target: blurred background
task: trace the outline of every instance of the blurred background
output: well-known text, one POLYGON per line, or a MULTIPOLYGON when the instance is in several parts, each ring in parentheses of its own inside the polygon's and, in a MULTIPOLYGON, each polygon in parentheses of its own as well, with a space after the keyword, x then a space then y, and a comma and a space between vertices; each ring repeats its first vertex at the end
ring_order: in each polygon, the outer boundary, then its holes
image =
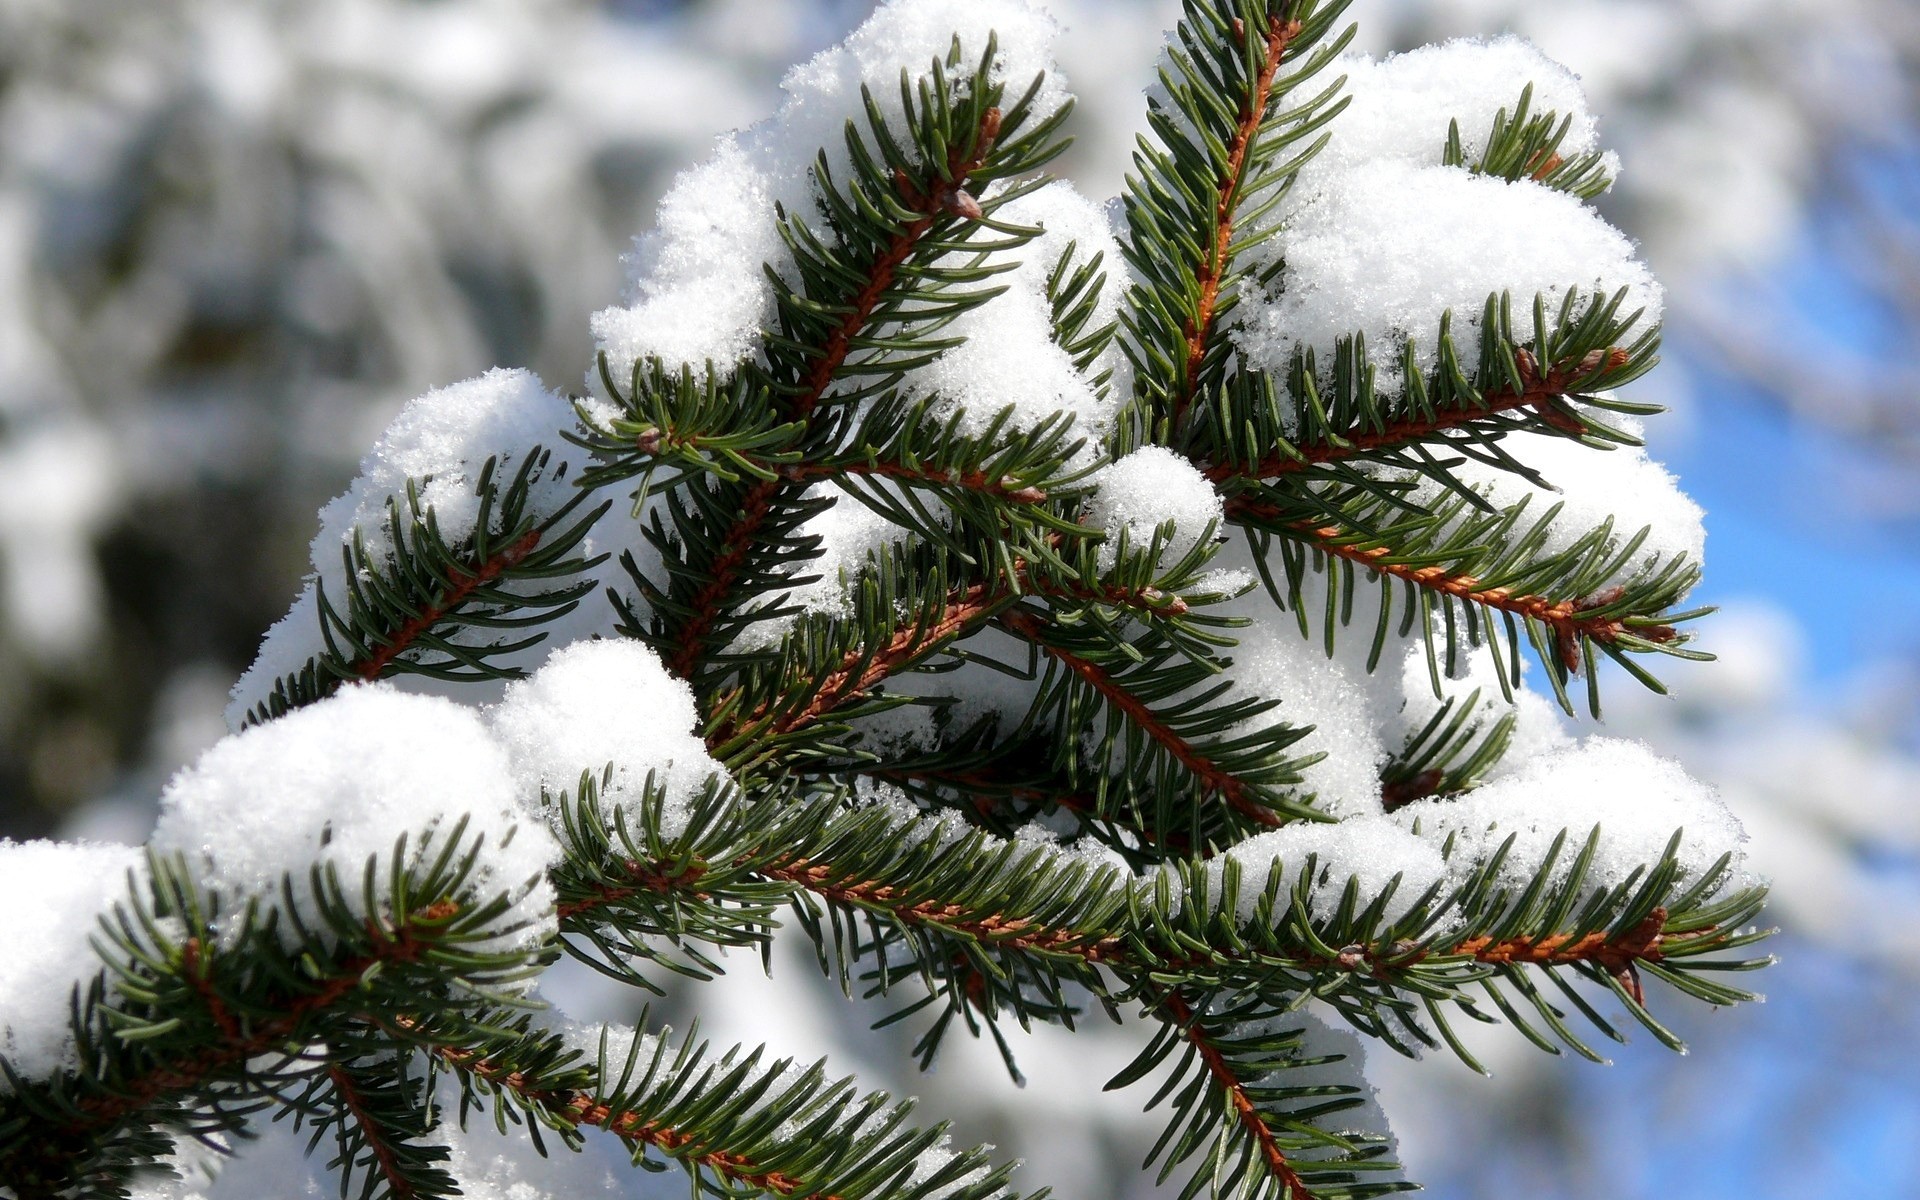
MULTIPOLYGON (((0 0, 0 834, 143 841, 160 783, 221 733, 225 692, 297 589, 318 504, 345 487, 361 452, 408 396, 502 363, 575 387, 590 353, 585 316, 617 294, 620 256, 677 169, 702 156, 713 135, 770 112, 784 67, 841 37, 871 6, 851 0, 0 0)), ((1650 436, 1710 516, 1704 645, 1722 661, 1668 672, 1674 699, 1613 687, 1607 729, 1648 740, 1719 786, 1750 829, 1755 864, 1774 878, 1779 964, 1758 981, 1772 1002, 1720 1014, 1671 1005, 1696 1053, 1681 1060, 1638 1038, 1607 1067, 1548 1059, 1512 1037, 1488 1042, 1489 1081, 1442 1061, 1373 1063, 1411 1168, 1440 1197, 1899 1197, 1920 1191, 1920 633, 1920 6, 1909 0, 1357 0, 1362 45, 1381 51, 1447 36, 1520 31, 1581 74, 1627 170, 1603 206, 1636 239, 1673 293, 1666 364, 1637 394, 1672 408, 1650 436)), ((995 1141, 1069 1198, 1151 1194, 1133 1171, 1159 1124, 1098 1084, 1130 1054, 1130 1035, 1016 1042, 1031 1085, 1012 1088, 991 1046, 952 1044, 932 1076, 917 1079, 863 1029, 875 1011, 790 984, 813 968, 781 951, 776 991, 753 964, 675 1004, 700 1007, 708 1033, 817 1053, 957 1118, 962 1139, 995 1141)), ((1067 174, 1096 196, 1117 191, 1143 107, 1138 95, 1177 0, 1051 0, 1066 30, 1060 57, 1081 102, 1067 174)), ((555 985, 593 1015, 620 1015, 626 1002, 575 973, 555 985)))

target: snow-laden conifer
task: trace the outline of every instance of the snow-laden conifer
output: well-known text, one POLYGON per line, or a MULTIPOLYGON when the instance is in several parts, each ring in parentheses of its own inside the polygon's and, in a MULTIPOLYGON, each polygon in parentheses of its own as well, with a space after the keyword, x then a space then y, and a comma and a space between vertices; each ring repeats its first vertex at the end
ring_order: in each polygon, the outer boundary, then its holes
POLYGON ((825 1069, 657 1029, 586 1029, 543 1007, 534 979, 563 954, 643 990, 796 925, 833 978, 923 1015, 922 1062, 955 1030, 1113 1018, 1152 1030, 1116 1087, 1150 1080, 1170 1118, 1147 1160, 1193 1193, 1334 1199, 1403 1190, 1388 1128, 1359 1069, 1361 1042, 1466 1055, 1459 1020, 1506 1020, 1547 1049, 1620 1037, 1618 1011, 1671 1042, 1656 1013, 1682 997, 1731 1004, 1762 891, 1742 868, 1740 827, 1707 789, 1633 742, 1569 738, 1547 706, 1598 705, 1608 661, 1657 687, 1648 662, 1686 650, 1701 514, 1643 452, 1631 381, 1654 366, 1662 294, 1630 244, 1587 205, 1617 169, 1572 78, 1519 42, 1453 43, 1380 63, 1347 54, 1338 2, 1191 0, 1148 94, 1152 131, 1112 212, 1040 174, 1071 124, 1044 17, 1021 0, 893 0, 847 41, 790 74, 781 111, 683 175, 632 256, 629 295, 594 318, 598 352, 578 397, 505 370, 415 400, 323 515, 308 586, 235 693, 234 734, 173 780, 144 860, 78 847, 0 844, 36 940, 0 965, 0 1173, 22 1196, 117 1195, 196 1137, 219 1142, 284 1106, 316 1133, 350 1195, 518 1194, 538 1173, 495 1152, 491 1128, 565 1155, 595 1138, 727 1188, 787 1196, 1002 1196, 1010 1170, 825 1069), (76 913, 98 921, 91 950, 77 950, 76 913))

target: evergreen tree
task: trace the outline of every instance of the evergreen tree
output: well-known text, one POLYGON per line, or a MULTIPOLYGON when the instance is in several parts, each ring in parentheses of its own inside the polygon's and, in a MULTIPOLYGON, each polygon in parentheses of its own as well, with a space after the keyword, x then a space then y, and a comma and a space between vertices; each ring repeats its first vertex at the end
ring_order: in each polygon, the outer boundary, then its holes
POLYGON ((1019 0, 899 0, 788 80, 783 110, 683 176, 636 255, 630 303, 599 313, 588 392, 568 397, 502 370, 413 401, 322 518, 309 585, 234 692, 234 734, 173 780, 146 850, 7 844, 0 879, 22 942, 0 973, 0 1178, 18 1197, 127 1195, 187 1148, 290 1115, 355 1196, 488 1194, 466 1165, 489 1124, 563 1160, 592 1136, 648 1167, 676 1164, 714 1194, 956 1197, 1006 1194, 1010 1171, 826 1069, 661 1031, 581 1027, 541 1004, 535 980, 564 954, 641 989, 717 971, 719 950, 762 947, 784 921, 806 932, 827 975, 923 1022, 922 1061, 957 1027, 1000 1040, 1008 1022, 1141 1021, 1156 1033, 1112 1087, 1146 1084, 1170 1115, 1146 1162, 1189 1194, 1356 1198, 1407 1189, 1359 1068, 1360 1039, 1466 1055, 1460 1021, 1508 1022, 1548 1052, 1618 1037, 1618 1011, 1669 1043, 1657 1002, 1733 1003, 1762 890, 1740 867, 1738 827, 1707 791, 1636 744, 1568 737, 1543 700, 1598 709, 1606 664, 1658 688, 1644 660, 1687 650, 1685 596, 1698 575, 1699 514, 1639 448, 1641 406, 1615 393, 1655 364, 1661 294, 1627 242, 1586 206, 1614 172, 1572 78, 1519 43, 1455 44, 1381 63, 1343 57, 1342 4, 1315 0, 1190 0, 1162 65, 1119 219, 1037 172, 1060 150, 1071 101, 1046 64, 1047 22, 1019 0))

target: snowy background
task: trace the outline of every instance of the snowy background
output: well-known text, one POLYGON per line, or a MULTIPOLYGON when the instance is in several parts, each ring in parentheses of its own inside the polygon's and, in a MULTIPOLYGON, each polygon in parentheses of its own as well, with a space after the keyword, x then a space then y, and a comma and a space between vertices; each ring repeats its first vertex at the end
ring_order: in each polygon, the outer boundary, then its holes
MULTIPOLYGON (((502 363, 574 380, 591 347, 587 316, 617 293, 620 257, 677 170, 704 155, 713 135, 769 112, 783 67, 844 35, 868 6, 831 1, 327 0, 0 0, 0 663, 0 834, 142 841, 164 780, 221 734, 226 692, 298 585, 317 506, 344 487, 361 453, 407 397, 502 363)), ((1911 999, 1920 953, 1920 594, 1920 11, 1907 0, 1357 0, 1363 45, 1382 50, 1455 34, 1521 31, 1582 75, 1626 172, 1605 204, 1670 288, 1668 363, 1636 393, 1677 410, 1651 427, 1653 445, 1710 513, 1706 600, 1728 608, 1703 631, 1721 663, 1668 672, 1674 700, 1613 688, 1607 731, 1648 740, 1718 786, 1752 832, 1754 865, 1774 878, 1781 964, 1763 979, 1771 1004, 1718 1015, 1676 1008, 1697 1053, 1685 1061, 1636 1042, 1609 1069, 1546 1059, 1509 1038, 1491 1045, 1491 1082, 1431 1062, 1414 1071, 1374 1059, 1411 1170, 1441 1196, 1890 1196, 1920 1193, 1920 1010, 1911 999)), ((747 962, 725 983, 676 1000, 700 1009, 709 1033, 835 1056, 870 1082, 927 1094, 927 1111, 959 1117, 961 1140, 995 1140, 1069 1197, 1123 1194, 1158 1123, 1097 1090, 1129 1046, 1042 1038, 1020 1049, 1032 1087, 1013 1090, 990 1047, 954 1046, 931 1078, 912 1079, 857 1005, 769 984, 747 962)), ((1094 196, 1116 191, 1170 0, 1055 0, 1080 141, 1061 169, 1094 196)), ((624 1016, 625 998, 573 978, 579 1015, 624 1016)))

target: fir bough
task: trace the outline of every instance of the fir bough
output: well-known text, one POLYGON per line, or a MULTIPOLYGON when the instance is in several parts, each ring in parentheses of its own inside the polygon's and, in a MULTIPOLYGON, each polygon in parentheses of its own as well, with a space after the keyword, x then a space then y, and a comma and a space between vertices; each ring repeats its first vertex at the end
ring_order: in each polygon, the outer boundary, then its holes
POLYGON ((159 830, 87 950, 58 940, 98 907, 61 846, 5 847, 22 891, 37 997, 6 1013, 0 1176, 19 1197, 126 1195, 186 1137, 219 1138, 291 1114, 352 1196, 461 1195, 461 1146, 481 1121, 563 1155, 592 1135, 614 1138, 638 1167, 676 1164, 714 1193, 896 1198, 1006 1195, 1009 1172, 855 1084, 748 1049, 558 1019, 530 983, 563 954, 640 989, 716 972, 719 949, 761 947, 785 923, 811 937, 828 976, 921 1022, 923 1064, 955 1028, 1005 1041, 1006 1022, 1146 1021, 1158 1030, 1112 1087, 1150 1082, 1168 1123, 1144 1158, 1185 1195, 1359 1198, 1408 1188, 1356 1060, 1360 1038, 1472 1057, 1460 1021, 1507 1022, 1544 1048, 1586 1054, 1626 1016, 1676 1046, 1654 1011, 1680 997, 1733 1004, 1762 890, 1739 866, 1737 826, 1700 786, 1632 744, 1571 739, 1524 684, 1531 669, 1569 709, 1576 680, 1597 712, 1603 659, 1653 683, 1641 659, 1685 650, 1698 515, 1638 449, 1640 405, 1612 393, 1654 365, 1659 288, 1585 202, 1611 178, 1577 89, 1511 41, 1380 63, 1345 55, 1341 4, 1299 0, 1190 0, 1161 69, 1116 242, 1097 208, 1036 172, 1059 151, 1071 104, 1045 69, 1046 22, 1017 0, 900 0, 790 80, 788 106, 682 179, 640 253, 631 304, 600 313, 590 393, 568 398, 502 371, 416 401, 323 519, 312 585, 235 693, 235 735, 167 788, 159 830), (470 703, 400 694, 390 678, 470 703))

